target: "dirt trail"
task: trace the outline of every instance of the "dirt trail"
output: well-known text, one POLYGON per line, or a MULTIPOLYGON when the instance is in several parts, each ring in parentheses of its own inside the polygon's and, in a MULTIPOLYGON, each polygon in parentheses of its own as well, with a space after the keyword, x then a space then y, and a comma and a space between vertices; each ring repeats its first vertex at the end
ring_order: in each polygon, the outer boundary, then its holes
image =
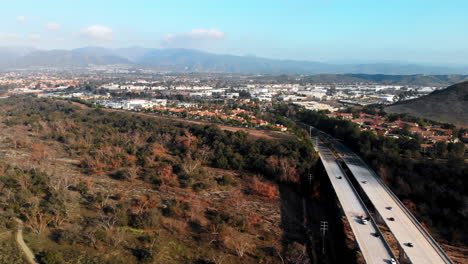
POLYGON ((35 259, 35 256, 31 250, 26 244, 23 238, 23 222, 19 219, 17 218, 13 219, 18 223, 18 227, 15 239, 18 245, 22 251, 26 259, 27 263, 32 264, 38 264, 35 259))

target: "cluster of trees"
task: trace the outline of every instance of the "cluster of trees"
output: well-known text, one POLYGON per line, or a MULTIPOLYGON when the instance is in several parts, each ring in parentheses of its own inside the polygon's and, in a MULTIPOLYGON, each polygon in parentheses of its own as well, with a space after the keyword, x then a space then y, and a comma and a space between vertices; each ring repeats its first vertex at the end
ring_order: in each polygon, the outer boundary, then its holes
POLYGON ((68 212, 63 194, 63 189, 61 183, 55 182, 45 173, 33 169, 27 170, 11 166, 4 163, 0 165, 1 174, 0 179, 0 185, 3 194, 0 198, 0 205, 5 214, 11 216, 18 216, 25 220, 25 224, 33 233, 40 234, 48 225, 57 227, 61 225, 67 216, 68 212))
POLYGON ((75 105, 44 99, 16 98, 15 107, 7 111, 5 123, 11 125, 20 124, 29 126, 44 138, 54 139, 65 144, 70 154, 79 156, 81 160, 80 165, 86 172, 96 174, 108 174, 118 178, 131 179, 139 178, 157 185, 174 183, 174 177, 183 184, 185 179, 201 172, 204 165, 223 169, 247 171, 268 176, 283 182, 298 182, 301 176, 313 166, 315 159, 310 141, 304 139, 275 140, 263 139, 253 140, 244 132, 231 132, 222 130, 215 126, 193 125, 189 127, 138 115, 119 112, 106 112, 100 109, 79 112, 75 105))
POLYGON ((9 89, 11 89, 15 88, 15 85, 11 84, 4 84, 0 85, 0 95, 3 95, 7 93, 9 89))
POLYGON ((420 141, 416 138, 400 137, 396 139, 383 136, 378 136, 368 131, 361 131, 357 125, 349 121, 329 118, 322 112, 309 111, 304 109, 296 109, 292 111, 287 107, 283 107, 283 115, 287 114, 285 110, 296 113, 292 117, 299 121, 313 126, 341 140, 346 145, 356 152, 367 161, 402 200, 407 200, 415 204, 415 213, 420 221, 430 227, 432 232, 455 244, 468 245, 468 235, 463 231, 467 229, 467 221, 468 211, 466 189, 468 185, 468 167, 464 160, 465 151, 462 143, 450 144, 440 143, 436 145, 436 154, 448 158, 444 160, 428 159, 420 154, 420 141))

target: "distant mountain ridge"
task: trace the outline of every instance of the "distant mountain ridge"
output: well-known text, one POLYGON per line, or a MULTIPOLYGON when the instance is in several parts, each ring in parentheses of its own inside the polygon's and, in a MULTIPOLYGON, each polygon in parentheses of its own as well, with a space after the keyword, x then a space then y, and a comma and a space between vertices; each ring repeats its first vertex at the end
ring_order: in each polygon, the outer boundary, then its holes
POLYGON ((12 46, 7 46, 5 47, 0 47, 0 68, 2 67, 6 67, 11 64, 15 62, 16 59, 20 57, 35 51, 38 50, 30 47, 24 47, 20 46, 16 47, 12 46))
POLYGON ((458 125, 468 127, 468 81, 459 83, 442 90, 438 90, 428 95, 416 99, 400 102, 385 108, 385 111, 391 113, 407 113, 416 116, 439 121, 452 123, 458 125))
POLYGON ((84 66, 91 64, 101 65, 118 64, 128 64, 132 62, 124 58, 114 55, 110 52, 102 53, 79 49, 77 50, 61 50, 39 51, 34 51, 23 56, 16 58, 12 66, 15 67, 41 66, 54 67, 84 66))
POLYGON ((427 66, 412 64, 386 63, 358 64, 331 64, 321 62, 271 59, 252 56, 223 55, 188 49, 154 49, 135 47, 116 49, 110 49, 99 47, 87 47, 70 50, 37 50, 32 48, 19 50, 12 52, 11 46, 9 49, 0 47, 0 68, 11 68, 35 66, 65 67, 82 66, 93 64, 103 65, 120 64, 128 64, 166 71, 187 71, 272 74, 343 74, 347 73, 374 74, 461 74, 468 73, 468 68, 458 67, 453 68, 447 67, 427 66))

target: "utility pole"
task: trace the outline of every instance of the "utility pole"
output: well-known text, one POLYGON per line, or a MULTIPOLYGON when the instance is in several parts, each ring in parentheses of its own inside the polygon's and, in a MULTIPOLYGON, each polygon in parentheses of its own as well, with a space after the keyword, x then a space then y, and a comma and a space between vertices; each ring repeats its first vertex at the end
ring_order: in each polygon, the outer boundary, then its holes
POLYGON ((322 236, 322 253, 324 256, 325 252, 325 236, 328 229, 328 222, 326 221, 321 221, 320 224, 320 228, 322 236))
POLYGON ((311 184, 313 176, 312 173, 309 173, 308 176, 308 180, 309 184, 311 184))

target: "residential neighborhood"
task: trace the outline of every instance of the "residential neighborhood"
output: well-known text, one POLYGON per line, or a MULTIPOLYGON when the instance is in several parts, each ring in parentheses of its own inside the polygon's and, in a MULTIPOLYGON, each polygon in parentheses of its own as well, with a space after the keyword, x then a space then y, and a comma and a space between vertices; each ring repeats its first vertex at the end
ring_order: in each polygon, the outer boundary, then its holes
MULTIPOLYGON (((402 119, 390 120, 388 117, 377 114, 367 114, 362 112, 356 113, 337 112, 335 113, 326 114, 329 118, 337 118, 350 121, 359 125, 361 129, 371 131, 377 135, 382 136, 394 137, 397 138, 403 136, 407 136, 415 138, 420 138, 424 143, 421 144, 421 151, 426 152, 432 150, 436 142, 455 143, 460 142, 460 140, 456 135, 455 137, 453 129, 443 128, 439 125, 427 123, 426 125, 422 125, 416 122, 412 122, 401 120, 402 119)), ((466 133, 462 138, 463 141, 467 141, 466 133)))

